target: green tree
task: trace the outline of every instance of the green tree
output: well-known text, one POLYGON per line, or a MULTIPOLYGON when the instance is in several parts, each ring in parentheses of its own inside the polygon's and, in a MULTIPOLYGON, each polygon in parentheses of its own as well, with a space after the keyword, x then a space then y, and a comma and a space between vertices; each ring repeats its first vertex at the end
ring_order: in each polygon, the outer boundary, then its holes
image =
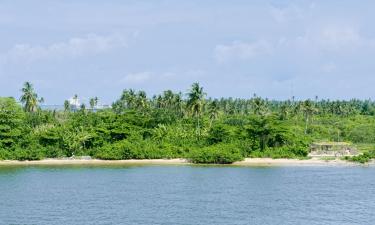
POLYGON ((197 82, 192 84, 190 91, 188 94, 188 98, 187 103, 188 111, 195 117, 197 122, 196 127, 196 131, 198 138, 200 135, 200 118, 204 104, 205 98, 206 93, 203 91, 203 87, 201 87, 197 82))
POLYGON ((25 82, 23 88, 21 89, 22 93, 20 100, 24 107, 24 110, 27 112, 33 112, 37 111, 38 107, 38 103, 40 103, 44 101, 44 99, 43 98, 39 99, 37 94, 34 90, 33 85, 29 82, 25 82))
POLYGON ((71 110, 71 106, 68 100, 65 100, 64 103, 64 111, 67 112, 71 110))
POLYGON ((0 98, 0 148, 13 147, 17 140, 21 138, 22 132, 22 128, 25 117, 25 115, 20 106, 16 102, 14 98, 0 98))
POLYGON ((94 110, 94 109, 98 104, 98 100, 99 102, 98 97, 93 97, 95 98, 90 98, 89 103, 91 111, 92 110, 94 110))
POLYGON ((308 124, 309 126, 310 121, 315 113, 318 111, 314 103, 310 100, 305 100, 305 101, 301 103, 300 109, 302 112, 304 116, 305 124, 305 134, 307 134, 308 128, 308 124))
POLYGON ((216 99, 212 101, 209 104, 208 108, 209 120, 210 118, 210 123, 209 127, 211 128, 212 124, 213 121, 218 118, 219 112, 218 102, 216 99))
POLYGON ((272 116, 251 116, 250 119, 250 125, 246 129, 249 136, 253 143, 252 144, 254 149, 259 149, 263 151, 268 147, 276 147, 284 145, 287 142, 286 137, 286 131, 284 127, 280 125, 276 119, 272 116))
POLYGON ((254 93, 254 97, 251 100, 251 104, 253 111, 254 114, 263 116, 267 114, 268 112, 268 110, 267 105, 265 99, 264 101, 261 97, 257 97, 254 93))

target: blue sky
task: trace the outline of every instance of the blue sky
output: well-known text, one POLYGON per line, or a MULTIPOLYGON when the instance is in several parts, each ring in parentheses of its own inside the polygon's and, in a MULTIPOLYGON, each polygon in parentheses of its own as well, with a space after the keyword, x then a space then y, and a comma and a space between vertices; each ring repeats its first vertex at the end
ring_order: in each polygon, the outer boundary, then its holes
POLYGON ((49 1, 35 0, 21 1, 13 0, 9 1, 3 0, 0 5, 0 96, 19 96, 23 81, 32 81, 40 96, 44 96, 47 104, 59 104, 77 93, 83 100, 96 95, 106 104, 118 98, 124 88, 142 89, 151 95, 166 89, 186 91, 192 82, 199 81, 211 97, 251 97, 253 93, 273 99, 286 99, 294 95, 299 99, 319 97, 336 99, 363 98, 374 98, 375 70, 375 29, 373 25, 375 1, 354 1, 334 0, 328 1, 298 0, 233 0, 229 1, 199 0, 141 0, 115 1, 83 0, 49 1))

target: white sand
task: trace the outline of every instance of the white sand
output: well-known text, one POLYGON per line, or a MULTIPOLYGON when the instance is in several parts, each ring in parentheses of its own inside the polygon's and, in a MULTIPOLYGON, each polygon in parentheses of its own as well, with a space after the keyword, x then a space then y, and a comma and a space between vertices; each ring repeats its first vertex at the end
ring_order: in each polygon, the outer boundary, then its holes
MULTIPOLYGON (((0 161, 0 166, 3 165, 143 165, 192 165, 185 159, 158 159, 136 160, 109 160, 87 159, 45 159, 38 161, 22 161, 6 160, 0 161)), ((237 162, 231 164, 237 166, 352 166, 361 165, 363 164, 354 163, 338 159, 332 160, 325 160, 317 158, 310 159, 306 160, 290 159, 282 159, 260 158, 247 158, 243 161, 237 162)), ((373 162, 365 165, 375 165, 373 162)))
POLYGON ((88 159, 45 159, 38 161, 26 161, 6 160, 0 161, 0 165, 118 165, 145 164, 166 165, 189 164, 187 160, 183 159, 156 159, 134 160, 110 160, 88 159))
POLYGON ((331 160, 327 160, 316 158, 309 159, 305 160, 293 159, 283 159, 261 158, 247 158, 243 161, 239 162, 235 162, 234 165, 249 166, 351 166, 360 165, 360 164, 338 159, 331 160))

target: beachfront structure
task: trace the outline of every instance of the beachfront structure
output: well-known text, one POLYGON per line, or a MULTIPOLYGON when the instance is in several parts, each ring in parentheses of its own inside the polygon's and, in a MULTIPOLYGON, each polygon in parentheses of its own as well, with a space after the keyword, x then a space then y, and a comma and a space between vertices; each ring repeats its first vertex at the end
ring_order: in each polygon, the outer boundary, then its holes
POLYGON ((73 97, 69 99, 70 108, 74 111, 78 110, 80 106, 80 101, 78 97, 76 96, 73 97))
POLYGON ((345 142, 316 142, 310 145, 310 151, 309 156, 314 157, 330 156, 335 157, 350 156, 357 155, 358 153, 357 149, 349 143, 345 142))
MULTIPOLYGON (((58 111, 63 111, 64 109, 64 105, 49 105, 45 104, 40 106, 42 108, 40 109, 53 111, 55 110, 58 111)), ((98 105, 93 108, 95 109, 87 108, 86 109, 86 110, 91 111, 96 111, 104 109, 110 109, 111 107, 111 105, 98 105)), ((79 105, 77 109, 79 109, 80 106, 79 105)))

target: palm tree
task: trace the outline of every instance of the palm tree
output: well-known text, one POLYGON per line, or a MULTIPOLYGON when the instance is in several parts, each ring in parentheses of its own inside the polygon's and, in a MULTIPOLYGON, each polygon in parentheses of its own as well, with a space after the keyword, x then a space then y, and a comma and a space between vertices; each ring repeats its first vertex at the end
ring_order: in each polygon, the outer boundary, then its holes
POLYGON ((65 100, 64 103, 64 111, 66 112, 71 110, 70 104, 68 100, 65 100))
POLYGON ((99 101, 99 98, 97 97, 94 98, 95 104, 95 106, 97 106, 99 101))
POLYGON ((91 110, 95 110, 93 109, 97 106, 98 102, 98 97, 93 97, 95 98, 91 98, 89 101, 90 106, 91 110))
POLYGON ((180 92, 174 95, 174 105, 175 111, 176 111, 178 115, 182 117, 183 115, 183 102, 184 104, 182 97, 182 93, 180 92))
POLYGON ((133 109, 134 109, 136 101, 136 94, 134 90, 132 89, 128 89, 130 90, 124 90, 120 99, 121 105, 122 108, 133 109))
POLYGON ((24 107, 24 110, 27 112, 35 112, 38 108, 38 103, 40 103, 44 102, 44 98, 38 99, 38 95, 35 92, 33 86, 30 82, 26 82, 25 81, 24 86, 21 90, 23 94, 22 95, 20 99, 21 103, 23 103, 24 107))
POLYGON ((138 91, 137 95, 136 93, 135 102, 136 108, 139 110, 143 110, 147 108, 148 101, 147 99, 147 95, 145 91, 138 91))
POLYGON ((201 115, 204 104, 204 98, 206 94, 203 90, 203 87, 200 87, 199 82, 198 84, 197 82, 192 84, 190 92, 188 94, 188 99, 187 103, 188 111, 190 111, 191 112, 193 116, 195 116, 197 120, 196 131, 198 138, 200 135, 200 115, 201 115))
POLYGON ((279 111, 280 115, 280 119, 282 120, 284 120, 288 119, 289 113, 289 105, 288 103, 284 103, 279 107, 280 113, 279 111))
POLYGON ((74 102, 77 103, 78 101, 78 95, 76 93, 73 98, 74 102))
POLYGON ((306 101, 302 102, 300 108, 304 116, 305 120, 305 134, 307 134, 308 126, 309 122, 313 115, 317 112, 317 108, 315 107, 313 102, 310 100, 304 100, 306 101))
POLYGON ((76 111, 77 111, 79 106, 79 101, 78 96, 76 93, 73 98, 72 104, 71 105, 73 106, 73 110, 76 111))
POLYGON ((257 97, 255 94, 254 96, 251 100, 252 102, 252 106, 254 114, 262 116, 266 115, 268 110, 267 108, 266 101, 261 98, 262 97, 257 97))
POLYGON ((45 101, 43 97, 42 97, 37 101, 41 104, 43 104, 45 101))
POLYGON ((211 101, 208 107, 208 112, 210 121, 210 125, 209 127, 211 128, 213 120, 217 119, 219 112, 218 102, 215 98, 215 100, 211 101))

